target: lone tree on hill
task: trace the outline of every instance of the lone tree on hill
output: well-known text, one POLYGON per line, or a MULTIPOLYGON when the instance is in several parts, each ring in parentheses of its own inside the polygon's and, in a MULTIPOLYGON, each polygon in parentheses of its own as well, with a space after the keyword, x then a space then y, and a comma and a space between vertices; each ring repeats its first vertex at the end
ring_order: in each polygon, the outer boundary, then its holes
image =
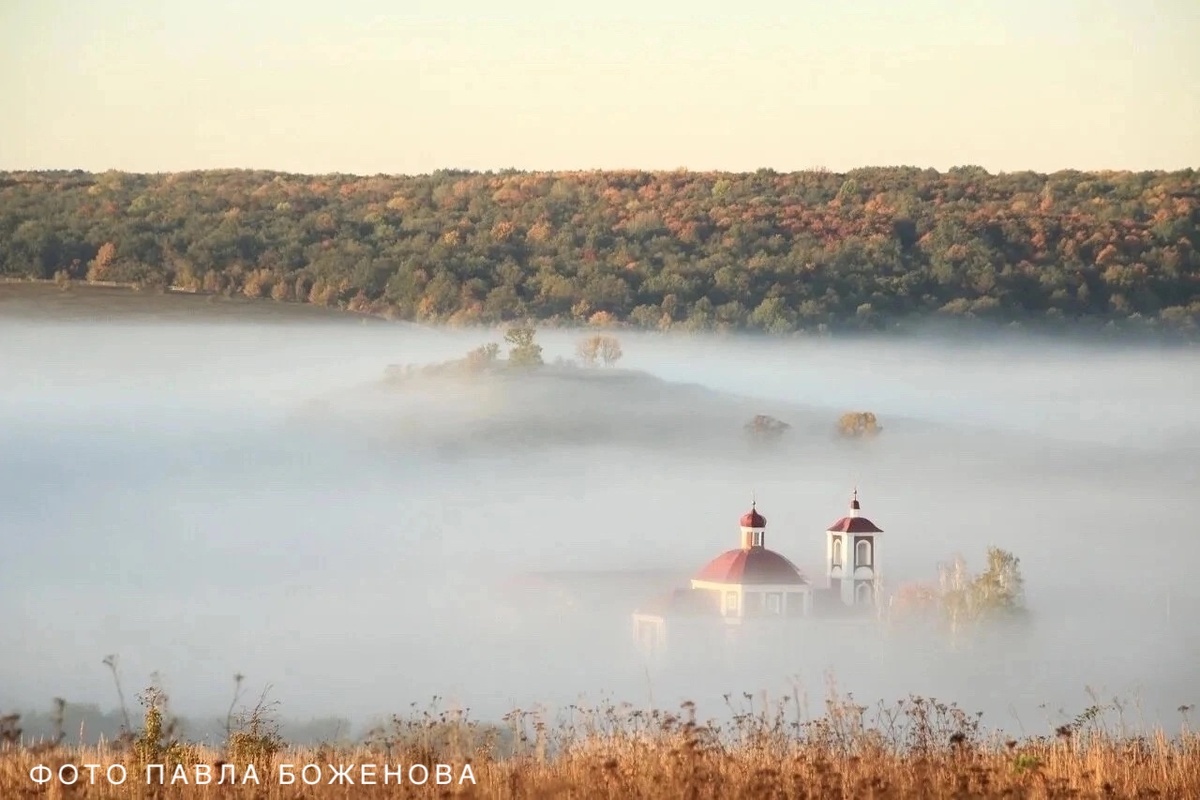
POLYGON ((518 325, 511 328, 506 332, 505 340, 512 345, 509 352, 508 361, 510 366, 519 367, 535 367, 543 364, 542 347, 534 341, 536 330, 532 325, 518 325))
POLYGON ((602 361, 605 366, 613 366, 623 355, 621 345, 615 337, 598 334, 589 337, 581 341, 577 346, 576 351, 584 365, 591 367, 596 366, 598 361, 602 361))

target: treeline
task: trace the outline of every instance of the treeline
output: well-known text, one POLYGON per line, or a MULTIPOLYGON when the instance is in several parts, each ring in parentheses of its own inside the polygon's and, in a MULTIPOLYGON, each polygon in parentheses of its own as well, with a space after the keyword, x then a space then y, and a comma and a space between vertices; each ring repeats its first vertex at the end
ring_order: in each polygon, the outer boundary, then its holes
POLYGON ((945 172, 907 168, 743 174, 672 172, 483 173, 443 171, 423 176, 308 176, 255 171, 218 171, 160 174, 57 172, 0 173, 0 277, 108 281, 337 306, 404 319, 456 323, 493 323, 530 318, 549 323, 627 323, 644 328, 750 328, 774 333, 843 325, 877 327, 915 316, 983 317, 1006 321, 1087 319, 1195 330, 1200 319, 1200 179, 1196 172, 993 174, 966 166, 945 172))

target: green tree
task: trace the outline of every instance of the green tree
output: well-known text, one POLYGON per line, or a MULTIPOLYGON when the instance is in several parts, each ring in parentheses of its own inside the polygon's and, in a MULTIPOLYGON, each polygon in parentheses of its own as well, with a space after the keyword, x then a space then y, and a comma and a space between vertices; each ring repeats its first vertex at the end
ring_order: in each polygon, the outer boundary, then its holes
POLYGON ((1020 571, 1020 560, 1011 553, 996 547, 989 547, 987 553, 987 567, 972 583, 973 602, 981 611, 984 616, 1010 616, 1022 613, 1024 609, 1024 581, 1020 571))
POLYGON ((512 326, 505 334, 505 340, 512 345, 509 351, 508 362, 510 366, 522 368, 536 367, 543 364, 542 347, 534 341, 536 330, 531 324, 512 326))
POLYGON ((942 607, 952 632, 956 634, 963 629, 994 621, 1019 617, 1025 615, 1024 580, 1020 570, 1020 560, 1011 553, 996 547, 989 547, 987 553, 987 566, 983 572, 973 577, 968 573, 965 561, 958 555, 950 563, 941 567, 942 607))

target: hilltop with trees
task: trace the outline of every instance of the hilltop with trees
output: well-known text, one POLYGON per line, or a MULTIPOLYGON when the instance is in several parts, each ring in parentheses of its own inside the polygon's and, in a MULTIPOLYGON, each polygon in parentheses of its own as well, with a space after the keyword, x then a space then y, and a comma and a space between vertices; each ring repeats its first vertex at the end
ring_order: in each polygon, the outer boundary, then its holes
POLYGON ((645 328, 738 329, 784 332, 833 326, 878 327, 912 316, 980 317, 1008 321, 1083 318, 1194 331, 1200 316, 1200 178, 1195 171, 1124 173, 991 174, 974 166, 938 171, 901 167, 791 173, 595 172, 540 173, 443 171, 421 176, 296 175, 256 171, 219 171, 158 174, 59 172, 0 173, 0 278, 123 283, 302 302, 427 322, 498 323, 531 318, 554 324, 632 325, 645 328))
POLYGON ((545 357, 534 324, 522 321, 497 332, 496 340, 484 342, 460 356, 443 361, 386 365, 381 381, 356 386, 303 402, 291 417, 292 423, 362 434, 408 448, 431 448, 443 456, 500 450, 506 453, 558 447, 626 445, 677 452, 756 452, 758 448, 743 445, 778 439, 784 431, 795 432, 794 443, 828 440, 829 418, 824 410, 797 404, 769 404, 787 411, 791 423, 761 413, 762 400, 723 392, 701 385, 667 380, 645 371, 619 367, 623 345, 613 334, 584 334, 576 342, 576 358, 545 357))

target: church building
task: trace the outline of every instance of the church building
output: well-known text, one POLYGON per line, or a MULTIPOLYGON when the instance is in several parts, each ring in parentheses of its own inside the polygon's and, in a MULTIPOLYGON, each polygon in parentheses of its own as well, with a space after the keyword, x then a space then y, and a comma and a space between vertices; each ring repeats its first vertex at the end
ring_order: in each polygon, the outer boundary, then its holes
POLYGON ((639 608, 633 615, 635 640, 644 653, 651 656, 664 653, 669 638, 673 641, 690 631, 711 632, 735 626, 773 629, 807 619, 870 613, 882 600, 878 536, 884 531, 863 515, 855 489, 848 514, 827 527, 823 585, 815 586, 791 560, 766 546, 767 520, 758 510, 755 502, 739 521, 739 546, 721 553, 693 574, 689 587, 677 589, 639 608))
POLYGON ((880 573, 877 543, 877 538, 883 531, 870 520, 860 514, 861 509, 857 489, 853 493, 849 514, 836 521, 827 531, 827 551, 826 555, 828 587, 846 606, 871 606, 875 604, 878 581, 880 573))

